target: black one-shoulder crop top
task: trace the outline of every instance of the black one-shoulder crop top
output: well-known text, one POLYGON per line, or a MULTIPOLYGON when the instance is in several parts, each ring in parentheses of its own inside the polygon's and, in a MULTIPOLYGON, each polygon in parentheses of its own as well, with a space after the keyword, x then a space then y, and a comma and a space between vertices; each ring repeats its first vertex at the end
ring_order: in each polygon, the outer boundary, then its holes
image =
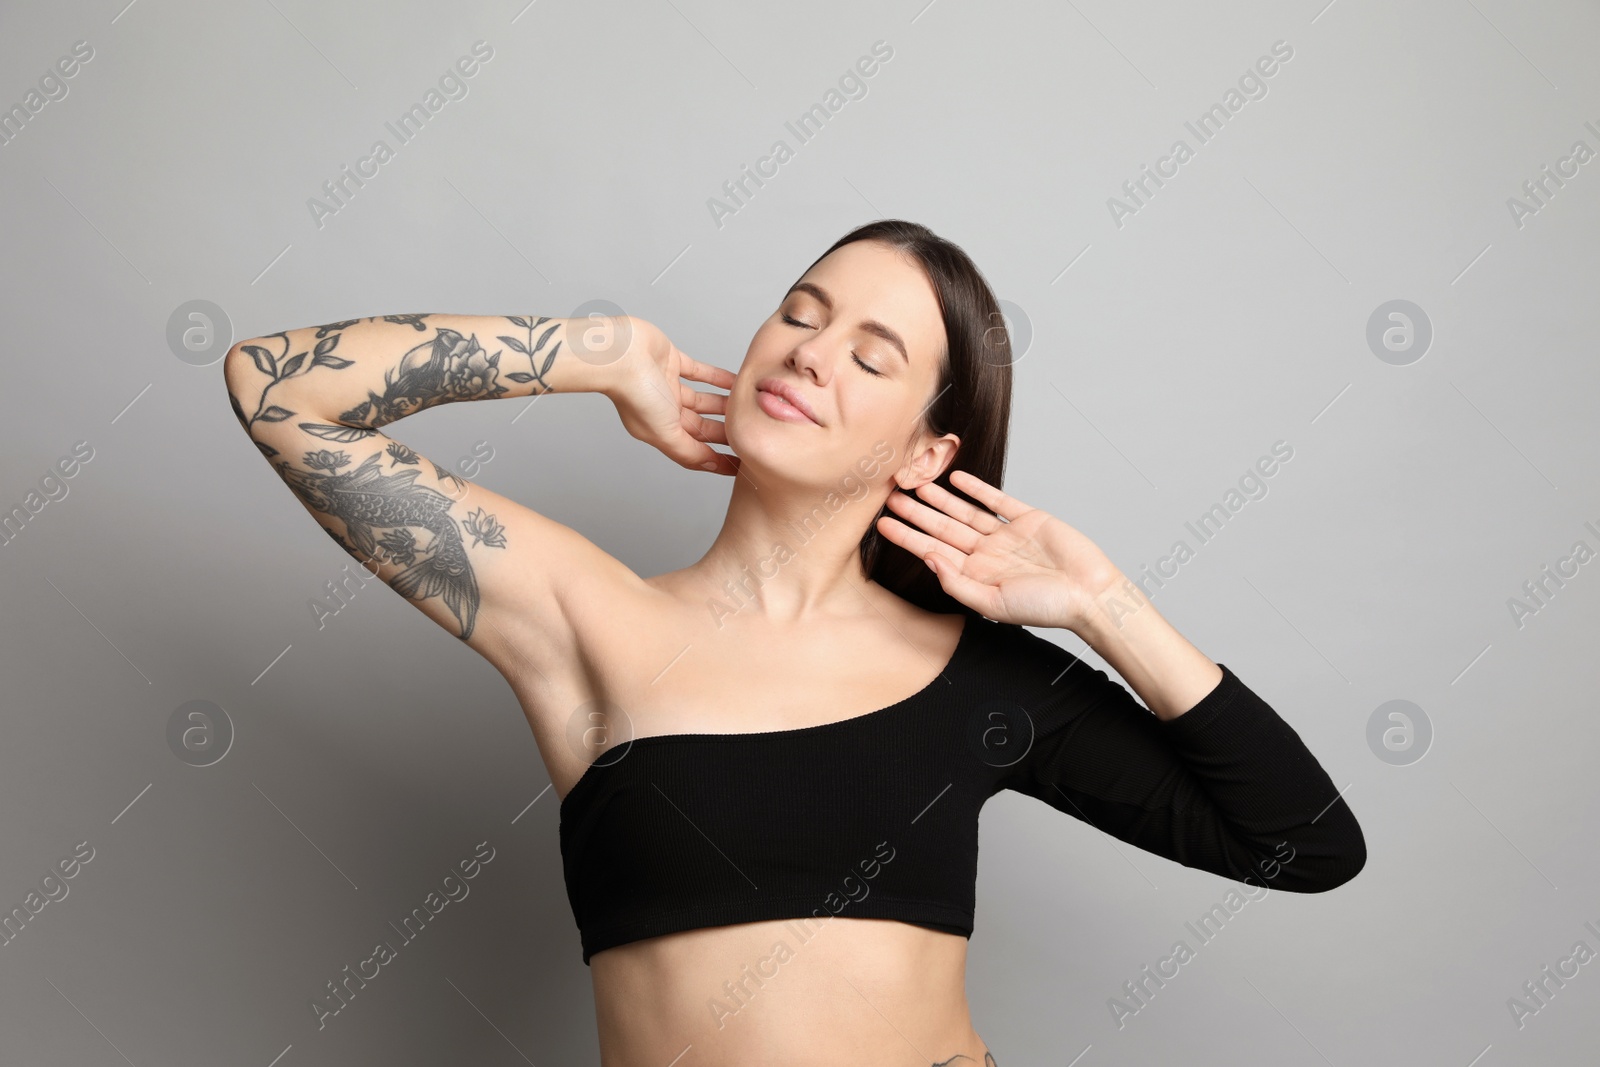
POLYGON ((1222 663, 1223 680, 1193 707, 1173 720, 1159 720, 1109 675, 1023 627, 969 614, 952 658, 940 676, 918 693, 871 713, 813 727, 738 734, 666 734, 620 741, 597 756, 561 802, 559 836, 567 894, 581 937, 584 964, 603 949, 673 932, 760 920, 853 917, 891 919, 970 937, 973 929, 980 808, 1002 788, 1022 792, 1143 850, 1229 878, 1304 893, 1330 890, 1353 878, 1365 863, 1365 841, 1354 815, 1296 732, 1222 663))

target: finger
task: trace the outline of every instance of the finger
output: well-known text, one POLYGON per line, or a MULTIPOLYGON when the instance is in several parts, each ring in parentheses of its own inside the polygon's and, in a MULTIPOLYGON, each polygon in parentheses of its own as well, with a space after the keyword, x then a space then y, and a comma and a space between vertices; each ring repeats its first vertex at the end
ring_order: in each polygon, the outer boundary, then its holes
POLYGON ((952 471, 950 481, 956 487, 979 501, 992 511, 1008 521, 1013 520, 1033 509, 967 471, 963 470, 952 471))
POLYGON ((946 557, 935 554, 929 565, 938 578, 942 588, 953 597, 968 607, 988 617, 999 617, 1001 613, 1000 597, 996 588, 971 578, 962 573, 959 565, 953 565, 946 557))
POLYGON ((965 576, 962 572, 967 556, 957 550, 915 530, 890 516, 882 516, 878 521, 878 530, 887 538, 923 560, 935 573, 943 589, 962 603, 990 617, 997 617, 999 613, 998 591, 991 586, 965 576))
POLYGON ((705 440, 713 440, 726 445, 724 424, 698 419, 698 425, 690 425, 687 420, 699 418, 686 410, 680 422, 678 433, 669 435, 658 447, 673 460, 688 469, 705 470, 725 474, 737 473, 737 463, 729 463, 729 458, 709 447, 705 440), (701 431, 707 435, 704 440, 700 435, 701 431))
POLYGON ((710 465, 702 464, 700 469, 709 471, 716 474, 732 476, 739 473, 739 462, 738 457, 712 451, 710 460, 706 461, 710 465))
POLYGON ((935 552, 958 565, 966 558, 966 554, 949 544, 917 529, 890 515, 884 515, 877 520, 877 528, 886 538, 920 558, 924 558, 931 552, 935 552))
POLYGON ((698 419, 692 432, 697 439, 711 443, 728 444, 726 433, 726 424, 718 420, 702 418, 698 419))
POLYGON ((680 382, 679 399, 681 406, 700 413, 717 414, 726 414, 727 394, 722 394, 698 391, 680 382))
POLYGON ((930 482, 918 488, 918 493, 920 497, 980 533, 991 533, 999 529, 1003 523, 997 516, 955 495, 936 483, 930 482))
POLYGON ((680 421, 676 427, 662 427, 658 432, 658 439, 651 441, 662 453, 675 462, 687 468, 703 468, 706 462, 715 458, 716 454, 704 441, 700 440, 689 420, 695 418, 692 413, 680 411, 680 421))
POLYGON ((889 498, 891 508, 904 518, 914 522, 923 529, 946 543, 966 553, 975 551, 981 535, 971 527, 905 493, 892 491, 889 498))
POLYGON ((737 458, 717 452, 706 446, 704 452, 694 452, 694 458, 680 459, 674 456, 682 466, 688 469, 727 475, 732 475, 738 472, 737 458))
POLYGON ((692 359, 679 351, 679 376, 730 390, 736 378, 734 372, 692 359))

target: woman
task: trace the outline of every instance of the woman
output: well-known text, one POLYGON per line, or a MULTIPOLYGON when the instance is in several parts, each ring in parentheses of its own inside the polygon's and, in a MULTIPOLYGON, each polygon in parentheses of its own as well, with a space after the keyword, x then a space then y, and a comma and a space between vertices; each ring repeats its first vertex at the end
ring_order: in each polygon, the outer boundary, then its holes
POLYGON ((1070 526, 1001 492, 1011 380, 1009 341, 992 292, 963 251, 919 225, 889 219, 847 233, 810 267, 756 332, 737 375, 686 357, 652 324, 631 316, 593 322, 513 316, 398 315, 292 331, 237 344, 225 363, 230 400, 252 439, 331 536, 420 609, 483 654, 514 687, 559 797, 566 884, 595 989, 602 1060, 609 1067, 770 1063, 996 1064, 971 1022, 963 984, 976 869, 978 808, 994 791, 1015 789, 1159 855, 1242 882, 1317 893, 1353 878, 1366 859, 1359 825, 1294 731, 1238 679, 1179 635, 1096 545, 1070 526), (706 554, 684 569, 643 579, 572 530, 426 461, 377 428, 433 403, 588 390, 608 396, 629 433, 682 465, 735 477, 725 522, 706 554), (1126 679, 1145 707, 1122 686, 1023 626, 1072 629, 1126 679))

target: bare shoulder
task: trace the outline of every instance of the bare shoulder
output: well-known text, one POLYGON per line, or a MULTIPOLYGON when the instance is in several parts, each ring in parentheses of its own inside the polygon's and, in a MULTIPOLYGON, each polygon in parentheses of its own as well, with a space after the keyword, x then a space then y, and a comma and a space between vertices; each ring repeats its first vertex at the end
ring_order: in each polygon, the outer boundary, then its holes
POLYGON ((512 687, 531 729, 552 782, 562 797, 587 767, 596 748, 609 744, 604 735, 616 718, 611 714, 620 680, 633 677, 666 654, 674 633, 682 631, 689 613, 682 603, 576 532, 568 530, 560 567, 541 598, 529 599, 489 624, 499 631, 490 651, 484 653, 512 687))

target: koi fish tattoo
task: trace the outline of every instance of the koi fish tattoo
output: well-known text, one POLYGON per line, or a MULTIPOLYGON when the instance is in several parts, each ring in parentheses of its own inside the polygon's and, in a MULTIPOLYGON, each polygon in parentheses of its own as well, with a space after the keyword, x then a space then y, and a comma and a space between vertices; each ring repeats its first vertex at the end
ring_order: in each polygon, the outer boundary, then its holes
MULTIPOLYGON (((388 475, 380 471, 380 454, 372 454, 350 471, 340 471, 352 462, 343 451, 322 450, 304 454, 305 471, 293 469, 286 461, 278 465, 281 476, 308 506, 344 521, 346 536, 333 535, 350 554, 373 559, 381 546, 387 561, 406 565, 389 583, 395 590, 413 601, 439 595, 460 623, 462 641, 472 634, 480 595, 461 531, 448 513, 453 499, 431 487, 415 485, 416 469, 388 475), (426 547, 417 545, 410 528, 422 529, 432 536, 426 547), (393 531, 380 542, 374 536, 375 528, 393 531)), ((479 509, 464 524, 476 543, 505 548, 504 534, 498 523, 479 509)), ((301 427, 311 432, 340 429, 304 422, 301 427)))

